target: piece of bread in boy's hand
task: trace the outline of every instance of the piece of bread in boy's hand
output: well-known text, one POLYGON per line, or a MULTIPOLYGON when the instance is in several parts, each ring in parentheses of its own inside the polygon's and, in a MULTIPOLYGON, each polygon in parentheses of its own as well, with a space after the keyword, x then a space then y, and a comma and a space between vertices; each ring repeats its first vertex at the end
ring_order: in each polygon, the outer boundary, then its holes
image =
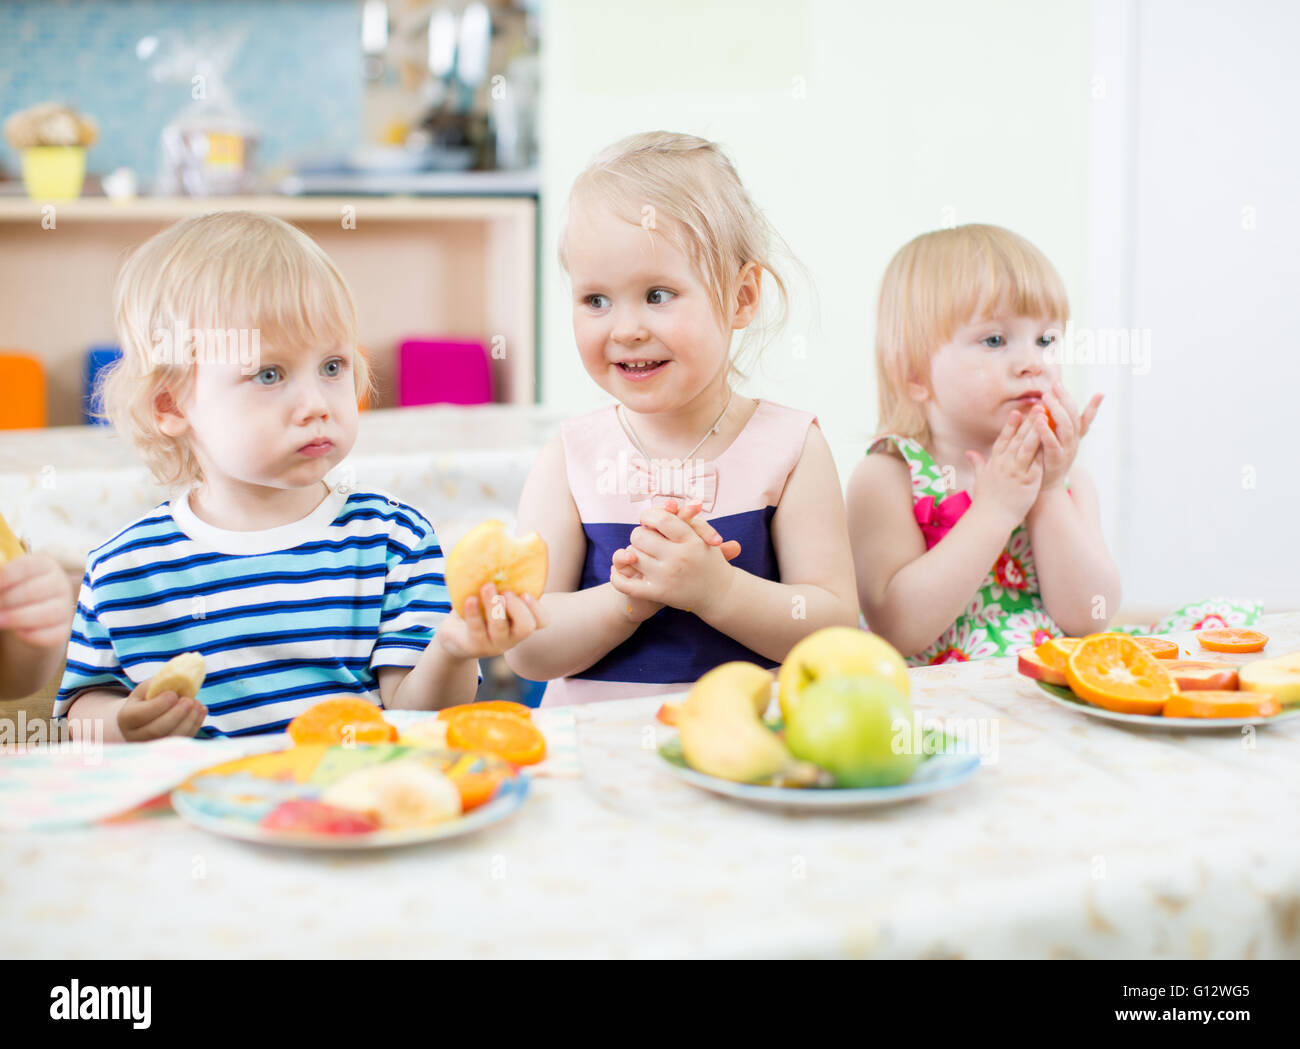
POLYGON ((475 527, 457 543, 446 560, 444 575, 454 610, 464 618, 466 601, 477 594, 486 583, 494 583, 499 594, 510 591, 522 597, 527 594, 539 599, 544 591, 548 567, 548 551, 545 541, 535 532, 518 540, 507 534, 502 521, 490 520, 475 527))
POLYGON ((206 672, 204 658, 198 652, 187 652, 173 658, 152 678, 146 691, 145 700, 152 699, 163 692, 171 690, 184 697, 196 698, 204 680, 206 672))
POLYGON ((26 550, 5 520, 2 514, 0 514, 0 566, 25 554, 26 550))

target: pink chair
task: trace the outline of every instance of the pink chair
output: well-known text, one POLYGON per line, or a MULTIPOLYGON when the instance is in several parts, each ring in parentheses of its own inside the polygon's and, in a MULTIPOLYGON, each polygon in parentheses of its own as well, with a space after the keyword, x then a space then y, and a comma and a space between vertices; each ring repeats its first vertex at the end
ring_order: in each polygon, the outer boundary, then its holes
POLYGON ((397 364, 398 405, 402 407, 441 403, 464 404, 479 404, 492 402, 491 362, 485 344, 475 341, 428 339, 408 339, 399 344, 397 364))

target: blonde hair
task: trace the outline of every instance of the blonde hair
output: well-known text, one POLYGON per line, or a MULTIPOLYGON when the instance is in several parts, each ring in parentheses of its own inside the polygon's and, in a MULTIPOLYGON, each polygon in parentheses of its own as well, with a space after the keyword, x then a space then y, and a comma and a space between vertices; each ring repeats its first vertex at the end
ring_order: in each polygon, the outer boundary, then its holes
POLYGON ((247 210, 208 213, 170 226, 136 249, 120 271, 114 293, 116 326, 123 358, 105 371, 98 387, 103 407, 99 414, 135 445, 159 483, 178 486, 200 480, 201 470, 188 441, 163 434, 156 421, 156 401, 164 394, 179 402, 193 387, 195 366, 183 360, 160 358, 155 344, 160 334, 180 328, 204 330, 256 329, 263 345, 335 346, 356 348, 353 369, 359 399, 371 392, 368 363, 357 345, 357 314, 350 290, 334 263, 308 235, 276 217, 247 210))
POLYGON ((1070 315, 1063 280, 1044 254, 1023 237, 998 226, 972 224, 923 234, 902 247, 887 266, 880 290, 876 328, 876 365, 879 411, 878 434, 895 433, 928 442, 929 429, 919 404, 908 396, 907 385, 910 380, 929 385, 929 363, 933 353, 948 342, 959 327, 1006 311, 1018 316, 1045 317, 1065 323, 1070 315))
MULTIPOLYGON (((745 331, 731 364, 735 373, 743 375, 736 360, 752 346, 756 355, 786 320, 789 310, 789 286, 776 265, 775 254, 779 251, 793 267, 800 265, 751 199, 731 162, 716 143, 692 135, 660 131, 630 135, 601 151, 574 182, 559 247, 559 264, 568 272, 567 239, 575 205, 602 204, 627 221, 661 233, 686 256, 710 293, 715 314, 724 324, 738 290, 742 270, 750 263, 773 278, 781 306, 773 318, 755 318, 745 331)), ((760 312, 767 296, 760 295, 760 312)))

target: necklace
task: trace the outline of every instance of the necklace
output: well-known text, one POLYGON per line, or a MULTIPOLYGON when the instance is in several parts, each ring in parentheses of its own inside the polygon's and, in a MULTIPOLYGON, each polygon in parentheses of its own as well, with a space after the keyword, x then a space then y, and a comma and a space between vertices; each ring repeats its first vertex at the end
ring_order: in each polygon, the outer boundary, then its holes
MULTIPOLYGON (((728 411, 735 391, 729 390, 728 398, 721 413, 699 442, 685 455, 681 457, 682 461, 689 461, 694 454, 710 437, 718 432, 722 421, 728 411)), ((618 407, 619 416, 626 431, 634 446, 646 461, 650 462, 651 458, 640 442, 627 416, 624 405, 620 403, 618 407)))

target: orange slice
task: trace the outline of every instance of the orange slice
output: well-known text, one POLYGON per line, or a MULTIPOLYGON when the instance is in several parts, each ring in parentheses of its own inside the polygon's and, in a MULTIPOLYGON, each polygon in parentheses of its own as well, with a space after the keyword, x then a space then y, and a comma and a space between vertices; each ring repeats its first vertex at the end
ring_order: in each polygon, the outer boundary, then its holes
POLYGON ((1203 648, 1214 651, 1247 653, 1263 650, 1268 641, 1268 636, 1257 631, 1238 628, 1224 628, 1196 631, 1197 640, 1203 648))
POLYGON ((1204 690, 1186 694, 1176 694, 1165 705, 1163 713, 1167 717, 1224 718, 1240 718, 1273 716, 1281 711, 1281 704, 1271 695, 1264 693, 1244 693, 1240 691, 1220 691, 1204 690))
POLYGON ((1158 659, 1173 660, 1179 658, 1179 646, 1173 641, 1157 637, 1135 637, 1134 639, 1145 648, 1152 655, 1158 659))
POLYGON ((1053 638, 1039 645, 1033 651, 1041 662, 1051 669, 1063 675, 1070 655, 1079 644, 1082 639, 1065 637, 1067 638, 1053 638))
POLYGON ((495 796, 497 790, 507 777, 507 773, 503 771, 468 772, 451 778, 461 796, 462 814, 484 804, 495 796))
POLYGON ((545 737, 535 725, 518 717, 496 711, 471 711, 450 719, 447 735, 448 743, 453 748, 494 754, 516 765, 536 764, 546 757, 545 737))
POLYGON ((497 700, 486 701, 461 704, 442 709, 438 715, 439 719, 448 720, 468 712, 495 711, 531 721, 531 708, 525 705, 511 701, 497 700))
POLYGON ((1131 637, 1118 634, 1095 634, 1083 639, 1075 648, 1066 665, 1066 673, 1070 688, 1079 697, 1101 708, 1121 713, 1158 715, 1176 690, 1173 679, 1164 666, 1131 637))
POLYGON ((398 735, 397 728, 384 720, 381 710, 372 703, 356 697, 340 697, 322 701, 291 721, 287 731, 294 744, 328 743, 333 744, 376 743, 397 741, 398 735))

